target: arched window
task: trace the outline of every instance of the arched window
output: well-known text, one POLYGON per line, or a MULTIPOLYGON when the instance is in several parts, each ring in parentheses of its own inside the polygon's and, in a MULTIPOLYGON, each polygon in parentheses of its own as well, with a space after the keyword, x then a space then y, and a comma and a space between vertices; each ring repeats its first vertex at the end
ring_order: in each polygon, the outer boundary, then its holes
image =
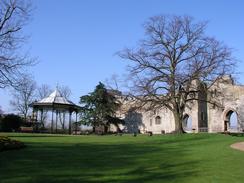
POLYGON ((155 119, 155 124, 157 125, 161 124, 161 117, 159 116, 158 115, 155 119))
POLYGON ((153 120, 154 119, 150 119, 150 126, 152 126, 153 120))

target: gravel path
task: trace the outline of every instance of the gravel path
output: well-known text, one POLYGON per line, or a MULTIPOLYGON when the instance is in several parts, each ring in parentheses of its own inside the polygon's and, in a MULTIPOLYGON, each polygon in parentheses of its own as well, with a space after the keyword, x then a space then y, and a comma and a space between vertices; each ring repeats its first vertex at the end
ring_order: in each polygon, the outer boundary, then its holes
POLYGON ((230 147, 234 149, 241 150, 239 151, 244 151, 244 142, 239 142, 232 144, 230 147))

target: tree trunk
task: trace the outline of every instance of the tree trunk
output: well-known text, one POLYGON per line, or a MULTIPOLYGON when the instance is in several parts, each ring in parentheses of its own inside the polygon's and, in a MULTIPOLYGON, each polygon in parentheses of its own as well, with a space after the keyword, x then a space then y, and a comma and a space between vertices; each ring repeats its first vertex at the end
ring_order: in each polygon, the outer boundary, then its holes
POLYGON ((24 122, 27 123, 27 113, 25 113, 24 116, 24 122))
POLYGON ((104 125, 104 133, 107 134, 108 132, 109 127, 106 125, 104 125))
POLYGON ((180 116, 182 116, 177 112, 172 113, 174 114, 175 126, 175 132, 180 134, 183 133, 184 133, 183 126, 182 127, 182 122, 183 122, 180 116))
POLYGON ((122 133, 122 131, 117 123, 116 125, 115 123, 115 125, 117 129, 117 133, 122 133))

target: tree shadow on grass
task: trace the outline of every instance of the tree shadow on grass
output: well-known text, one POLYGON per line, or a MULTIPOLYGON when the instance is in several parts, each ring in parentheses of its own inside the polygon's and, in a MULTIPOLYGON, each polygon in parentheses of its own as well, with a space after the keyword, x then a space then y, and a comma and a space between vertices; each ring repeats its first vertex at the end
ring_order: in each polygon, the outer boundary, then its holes
MULTIPOLYGON (((180 138, 163 140, 155 138, 156 139, 145 140, 145 143, 129 142, 108 142, 104 141, 94 142, 88 142, 62 143, 62 141, 54 142, 27 142, 28 148, 19 151, 11 152, 2 152, 0 158, 0 182, 29 183, 33 182, 37 183, 46 182, 58 182, 62 183, 69 182, 90 182, 113 183, 119 182, 123 183, 134 182, 182 182, 187 181, 190 177, 198 175, 197 167, 200 161, 193 160, 186 157, 191 153, 189 149, 183 146, 175 146, 174 143, 180 143, 184 141, 180 138)), ((196 140, 194 136, 187 138, 191 143, 200 140, 206 139, 199 136, 196 140)))
POLYGON ((230 136, 239 137, 244 137, 244 133, 229 133, 230 136))
POLYGON ((66 137, 72 137, 74 136, 64 135, 60 134, 60 135, 44 134, 40 135, 33 134, 35 135, 29 134, 31 135, 18 135, 20 136, 16 135, 7 135, 8 137, 13 138, 23 138, 21 137, 25 138, 36 137, 42 138, 46 138, 49 137, 47 138, 54 137, 63 137, 61 138, 66 137))

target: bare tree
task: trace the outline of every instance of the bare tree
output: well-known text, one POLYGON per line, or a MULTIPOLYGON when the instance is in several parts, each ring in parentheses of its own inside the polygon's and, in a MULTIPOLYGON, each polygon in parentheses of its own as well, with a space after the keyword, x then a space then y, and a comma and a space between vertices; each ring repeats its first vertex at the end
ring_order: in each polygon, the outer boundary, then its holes
POLYGON ((57 89, 60 91, 61 95, 67 99, 69 99, 72 93, 70 88, 68 86, 60 85, 62 86, 58 86, 57 89))
POLYGON ((25 121, 27 120, 27 116, 29 112, 29 105, 33 102, 35 98, 36 82, 33 80, 32 80, 30 76, 25 75, 21 80, 20 83, 16 89, 12 91, 13 98, 10 102, 10 103, 14 108, 16 110, 21 113, 24 117, 25 121))
POLYGON ((42 84, 39 88, 38 86, 37 93, 38 100, 40 100, 46 97, 51 94, 52 90, 50 86, 46 84, 42 84))
MULTIPOLYGON (((44 98, 51 94, 52 90, 52 88, 48 85, 46 84, 41 85, 38 89, 37 94, 39 100, 44 98)), ((68 99, 70 98, 71 94, 71 90, 68 86, 60 85, 62 86, 57 86, 57 88, 63 97, 64 97, 68 99)))
POLYGON ((118 89, 122 87, 119 87, 119 83, 121 83, 121 82, 118 75, 114 74, 110 77, 110 78, 105 80, 105 84, 108 89, 120 90, 118 89))
POLYGON ((4 113, 1 106, 0 107, 0 118, 3 113, 4 113))
POLYGON ((9 86, 14 86, 18 85, 20 76, 22 75, 26 66, 32 65, 34 60, 29 58, 28 54, 21 55, 22 51, 20 53, 20 50, 27 38, 26 36, 23 36, 23 28, 29 20, 31 11, 31 5, 29 1, 21 0, 1 0, 0 3, 0 89, 9 86))
POLYGON ((133 90, 131 92, 133 97, 140 101, 143 106, 148 109, 166 107, 172 112, 175 120, 175 130, 178 132, 183 132, 182 123, 185 109, 190 102, 198 100, 203 100, 198 95, 200 91, 209 89, 211 85, 215 83, 218 79, 225 75, 233 73, 234 69, 235 61, 232 57, 231 49, 219 41, 205 35, 206 22, 200 22, 196 23, 191 17, 185 16, 157 16, 149 19, 144 26, 146 34, 146 38, 140 42, 138 48, 134 49, 126 49, 120 52, 118 56, 130 61, 129 68, 129 75, 133 90))
MULTIPOLYGON (((72 93, 70 88, 68 86, 62 85, 60 86, 57 87, 57 88, 60 92, 62 96, 69 100, 72 93)), ((63 130, 65 128, 64 124, 65 125, 64 123, 66 115, 65 116, 65 111, 58 111, 59 120, 63 130), (63 112, 63 115, 61 115, 61 112, 63 112)))
MULTIPOLYGON (((41 86, 37 88, 37 99, 40 100, 48 96, 49 96, 52 91, 51 87, 50 86, 46 84, 42 84, 41 86)), ((43 110, 42 113, 43 114, 39 116, 41 117, 40 120, 41 122, 43 127, 45 126, 45 122, 48 117, 48 112, 47 110, 43 110)))

